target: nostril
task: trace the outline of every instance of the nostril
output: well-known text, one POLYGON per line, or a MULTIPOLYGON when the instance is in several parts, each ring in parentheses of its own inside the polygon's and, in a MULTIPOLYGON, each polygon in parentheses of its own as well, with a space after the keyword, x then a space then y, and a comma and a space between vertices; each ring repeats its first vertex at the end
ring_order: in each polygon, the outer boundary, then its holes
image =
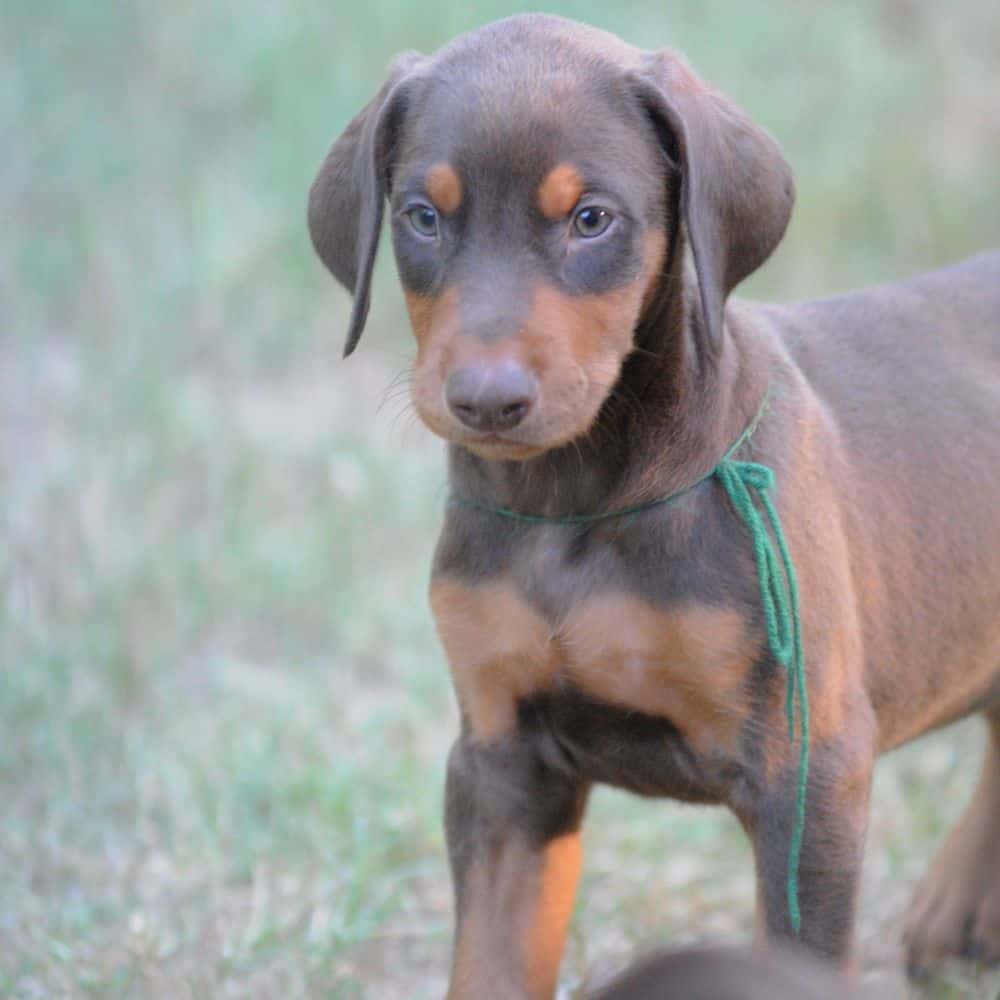
POLYGON ((455 402, 451 404, 451 408, 456 415, 464 422, 470 424, 475 422, 477 415, 477 410, 473 405, 466 403, 455 402))
POLYGON ((529 403, 525 400, 520 400, 511 403, 501 408, 499 415, 501 420, 506 424, 513 424, 518 422, 523 418, 527 411, 529 403))

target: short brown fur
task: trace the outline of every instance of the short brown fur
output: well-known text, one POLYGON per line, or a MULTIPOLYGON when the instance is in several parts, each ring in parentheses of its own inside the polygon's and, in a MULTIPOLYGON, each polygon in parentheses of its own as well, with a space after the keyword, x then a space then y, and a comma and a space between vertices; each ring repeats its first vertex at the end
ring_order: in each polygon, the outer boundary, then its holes
POLYGON ((948 269, 834 299, 775 306, 733 300, 729 295, 777 246, 791 217, 792 175, 775 141, 671 51, 642 52, 600 31, 543 15, 526 15, 478 29, 431 56, 402 56, 379 94, 334 143, 311 191, 309 221, 316 252, 355 296, 347 351, 362 333, 385 198, 392 200, 394 247, 417 345, 412 398, 425 424, 449 441, 450 502, 435 560, 430 599, 459 699, 463 727, 448 760, 445 825, 456 896, 456 946, 449 1000, 507 996, 552 997, 579 865, 579 831, 591 785, 605 781, 639 793, 728 806, 751 838, 756 866, 759 932, 768 941, 794 936, 786 890, 798 747, 785 726, 785 671, 768 646, 752 538, 711 471, 768 399, 760 425, 735 456, 773 469, 778 509, 797 573, 811 722, 806 825, 799 876, 802 945, 850 968, 872 772, 877 754, 974 711, 984 713, 989 729, 979 789, 915 897, 906 924, 906 957, 915 968, 952 956, 1000 961, 1000 529, 1000 253, 985 254, 948 269), (507 372, 516 422, 484 431, 448 400, 449 379, 461 370, 477 374, 476 391, 507 372), (409 229, 396 180, 421 178, 443 218, 433 241, 409 229), (585 189, 589 199, 605 199, 612 224, 590 240, 566 222, 585 189), (672 502, 606 521, 578 519, 680 493, 672 502), (537 523, 500 516, 499 507, 556 520, 537 523))
POLYGON ((512 968, 524 984, 522 996, 529 1000, 545 1000, 553 995, 582 863, 582 851, 579 830, 555 836, 540 853, 515 838, 499 846, 488 864, 474 866, 469 873, 468 903, 456 941, 449 999, 498 996, 515 988, 511 980, 512 968), (485 955, 503 954, 499 962, 483 961, 485 955))
POLYGON ((464 333, 461 320, 462 295, 459 287, 448 287, 434 299, 406 292, 406 301, 418 348, 413 380, 413 401, 423 421, 440 435, 460 440, 469 448, 487 457, 522 459, 569 442, 590 429, 632 346, 632 331, 642 312, 650 306, 658 289, 667 238, 661 229, 653 228, 645 238, 642 270, 630 283, 601 295, 569 295, 540 280, 530 291, 528 316, 518 336, 486 344, 464 333), (457 422, 444 405, 443 385, 448 372, 472 360, 481 361, 513 356, 537 372, 542 389, 540 399, 521 443, 498 448, 480 443, 457 422))

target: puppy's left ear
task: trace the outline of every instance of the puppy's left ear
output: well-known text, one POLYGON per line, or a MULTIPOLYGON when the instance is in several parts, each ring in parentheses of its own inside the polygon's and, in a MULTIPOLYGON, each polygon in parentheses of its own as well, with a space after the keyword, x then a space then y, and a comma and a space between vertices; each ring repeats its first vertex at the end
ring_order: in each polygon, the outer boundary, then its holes
POLYGON ((722 343, 724 302, 731 290, 765 261, 785 233, 795 199, 792 173, 775 140, 722 94, 706 86, 677 54, 665 50, 646 54, 642 69, 631 73, 631 83, 652 118, 671 155, 678 157, 681 176, 681 210, 697 272, 706 338, 711 355, 717 353, 722 343))
POLYGON ((407 52, 397 57, 390 68, 388 78, 374 98, 349 124, 330 149, 311 187, 308 204, 308 225, 315 250, 335 278, 351 292, 354 300, 344 352, 345 357, 352 353, 362 333, 369 309, 371 277, 378 247, 394 143, 405 114, 413 70, 423 58, 418 52, 407 52))

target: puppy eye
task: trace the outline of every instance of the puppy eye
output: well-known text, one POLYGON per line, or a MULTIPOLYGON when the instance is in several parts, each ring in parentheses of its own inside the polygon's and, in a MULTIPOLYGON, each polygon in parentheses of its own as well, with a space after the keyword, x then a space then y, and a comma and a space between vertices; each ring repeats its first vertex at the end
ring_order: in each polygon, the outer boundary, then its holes
POLYGON ((434 209, 426 205, 417 205, 405 213, 414 230, 421 236, 431 238, 435 237, 438 232, 438 217, 434 209))
POLYGON ((584 238, 593 238, 602 234, 607 230, 614 218, 611 213, 601 207, 589 206, 580 209, 574 217, 573 224, 577 233, 584 238))

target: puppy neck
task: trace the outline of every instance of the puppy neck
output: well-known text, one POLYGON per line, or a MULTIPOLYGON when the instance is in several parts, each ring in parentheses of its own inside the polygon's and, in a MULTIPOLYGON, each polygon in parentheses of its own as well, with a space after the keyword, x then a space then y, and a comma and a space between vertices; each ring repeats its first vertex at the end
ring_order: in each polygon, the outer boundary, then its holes
POLYGON ((489 461, 453 444, 450 449, 449 466, 452 490, 485 506, 501 506, 520 513, 555 518, 617 509, 680 490, 710 472, 759 407, 767 382, 766 365, 756 356, 737 325, 728 322, 721 343, 714 349, 705 343, 696 284, 681 279, 679 258, 635 331, 635 346, 592 429, 576 441, 526 461, 489 461))

